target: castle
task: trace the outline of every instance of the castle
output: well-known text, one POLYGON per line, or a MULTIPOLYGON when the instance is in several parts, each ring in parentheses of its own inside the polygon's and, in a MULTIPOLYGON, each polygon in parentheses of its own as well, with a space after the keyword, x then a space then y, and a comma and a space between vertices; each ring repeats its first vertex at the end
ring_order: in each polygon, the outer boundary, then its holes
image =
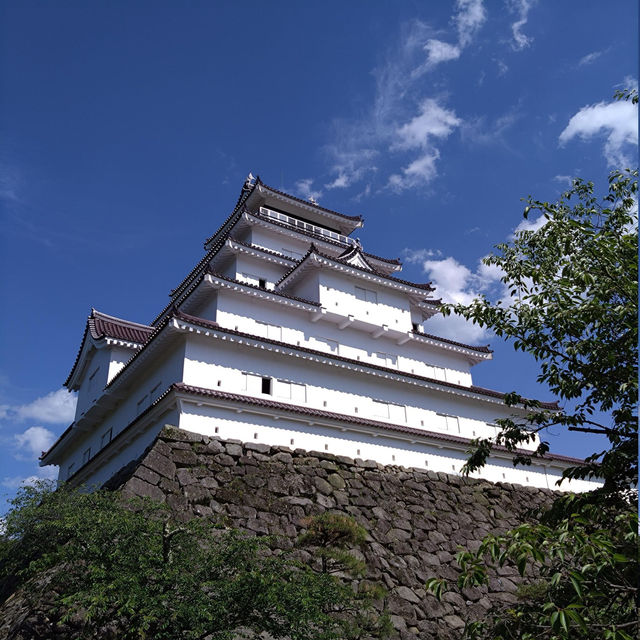
MULTIPOLYGON (((471 439, 495 435, 497 418, 524 414, 523 407, 506 407, 500 392, 473 385, 471 371, 473 365, 493 358, 489 347, 469 345, 425 333, 422 323, 440 310, 432 285, 409 282, 399 277, 400 261, 367 253, 353 233, 364 224, 361 217, 345 215, 276 190, 250 175, 231 214, 205 243, 205 255, 171 294, 169 303, 148 326, 91 310, 77 357, 65 385, 79 394, 74 421, 41 458, 41 465, 59 465, 59 479, 74 484, 101 485, 150 446, 165 424, 209 436, 319 452, 456 474, 465 461, 471 439)), ((510 453, 497 447, 479 475, 489 480, 553 489, 563 470, 577 461, 551 454, 527 467, 513 468, 510 453)), ((593 489, 593 483, 574 481, 568 487, 573 490, 593 489)))

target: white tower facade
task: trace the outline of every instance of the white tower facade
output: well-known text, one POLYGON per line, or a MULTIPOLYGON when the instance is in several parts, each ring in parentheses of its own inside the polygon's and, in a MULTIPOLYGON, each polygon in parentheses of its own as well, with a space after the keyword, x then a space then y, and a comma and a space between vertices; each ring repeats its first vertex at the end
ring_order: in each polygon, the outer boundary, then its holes
MULTIPOLYGON (((205 255, 170 296, 170 302, 148 326, 91 311, 81 346, 66 386, 79 393, 75 420, 40 461, 60 466, 59 480, 97 486, 142 454, 165 424, 211 436, 296 448, 452 473, 460 471, 472 438, 494 435, 496 419, 523 412, 522 408, 504 406, 502 393, 472 385, 472 366, 493 357, 488 347, 467 345, 424 333, 422 324, 440 309, 431 286, 399 279, 400 262, 366 253, 353 234, 363 223, 362 218, 343 215, 248 179, 232 213, 205 243, 205 255)), ((490 480, 553 488, 564 469, 576 460, 550 455, 525 468, 513 468, 509 452, 496 449, 480 475, 490 480)), ((573 481, 568 487, 573 490, 593 488, 592 483, 573 481)))

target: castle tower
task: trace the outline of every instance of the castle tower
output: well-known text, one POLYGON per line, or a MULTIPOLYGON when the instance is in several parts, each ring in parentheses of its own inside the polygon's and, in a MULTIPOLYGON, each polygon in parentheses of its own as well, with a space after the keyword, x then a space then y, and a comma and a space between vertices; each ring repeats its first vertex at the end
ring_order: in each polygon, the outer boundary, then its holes
MULTIPOLYGON (((468 345, 425 333, 422 323, 440 309, 431 284, 409 282, 399 277, 400 261, 367 253, 353 234, 364 224, 361 216, 348 216, 276 190, 250 175, 231 214, 205 243, 205 255, 171 293, 169 303, 148 326, 91 311, 80 350, 65 386, 79 394, 75 420, 43 457, 40 463, 60 466, 60 480, 97 486, 144 452, 165 424, 225 439, 278 445, 451 473, 459 472, 472 439, 496 434, 495 419, 525 412, 522 408, 504 406, 502 393, 473 385, 472 366, 493 357, 489 347, 468 345)), ((573 459, 552 455, 526 468, 513 469, 510 453, 496 449, 480 475, 488 479, 550 488, 573 459)), ((573 482, 571 489, 592 488, 590 483, 573 482)))

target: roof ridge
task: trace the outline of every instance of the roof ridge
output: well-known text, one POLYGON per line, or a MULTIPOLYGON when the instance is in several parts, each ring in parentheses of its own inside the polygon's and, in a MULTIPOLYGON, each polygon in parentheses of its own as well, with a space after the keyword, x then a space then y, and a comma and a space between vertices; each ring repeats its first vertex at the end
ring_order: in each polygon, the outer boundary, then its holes
POLYGON ((395 277, 391 275, 387 275, 372 268, 371 272, 338 258, 335 258, 318 250, 314 243, 311 243, 310 247, 307 253, 294 267, 284 274, 276 284, 278 286, 295 270, 300 267, 307 258, 313 253, 321 257, 338 263, 365 273, 371 273, 375 276, 415 288, 431 292, 436 290, 430 282, 422 284, 412 282, 395 277))
POLYGON ((153 330, 152 326, 141 323, 139 323, 103 313, 92 307, 92 312, 88 319, 96 319, 96 316, 100 316, 97 319, 102 319, 107 321, 125 325, 132 326, 137 328, 149 330, 153 330))
POLYGON ((353 221, 363 221, 363 217, 361 215, 353 216, 347 215, 327 208, 320 205, 274 188, 264 183, 262 180, 256 179, 256 186, 259 184, 273 192, 287 197, 311 207, 314 207, 328 213, 353 221))
POLYGON ((434 334, 430 334, 418 331, 413 330, 412 333, 416 335, 445 342, 450 344, 467 348, 478 351, 489 353, 493 353, 493 349, 490 349, 489 345, 471 345, 450 339, 438 336, 434 334))

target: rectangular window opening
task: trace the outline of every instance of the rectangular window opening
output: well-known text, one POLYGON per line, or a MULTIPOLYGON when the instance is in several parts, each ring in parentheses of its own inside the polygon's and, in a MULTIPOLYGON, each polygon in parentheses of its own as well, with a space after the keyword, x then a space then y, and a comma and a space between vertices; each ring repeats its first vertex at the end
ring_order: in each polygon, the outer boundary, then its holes
POLYGON ((266 279, 262 278, 261 277, 258 281, 259 285, 260 288, 265 289, 266 289, 266 279))
POLYGON ((270 395, 272 391, 272 382, 271 378, 267 377, 262 377, 261 382, 261 390, 263 394, 268 394, 270 395))
POLYGON ((103 448, 112 441, 112 428, 109 428, 109 429, 105 431, 101 437, 101 448, 103 448))
POLYGON ((294 439, 290 439, 290 445, 294 445, 294 439))
POLYGON ((254 433, 254 439, 258 439, 258 433, 254 433))

